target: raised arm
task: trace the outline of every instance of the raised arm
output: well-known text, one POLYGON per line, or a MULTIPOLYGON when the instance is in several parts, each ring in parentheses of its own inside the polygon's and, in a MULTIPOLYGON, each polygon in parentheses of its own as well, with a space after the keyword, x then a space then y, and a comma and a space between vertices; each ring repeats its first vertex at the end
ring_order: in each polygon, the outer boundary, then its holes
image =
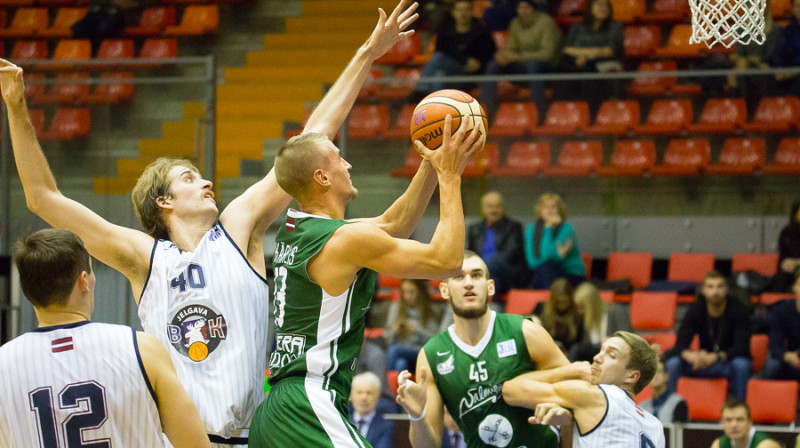
POLYGON ((150 254, 154 240, 142 232, 112 224, 85 206, 64 196, 58 189, 53 175, 36 137, 24 96, 24 86, 22 69, 0 58, 0 86, 7 109, 12 146, 16 164, 25 195, 28 208, 55 228, 70 230, 82 238, 90 254, 99 260, 124 274, 130 281, 134 290, 140 290, 148 270, 150 254))
POLYGON ((420 419, 410 421, 409 436, 413 448, 428 447, 441 447, 441 437, 443 430, 443 419, 444 405, 440 394, 433 379, 424 349, 419 352, 417 363, 416 382, 405 382, 405 378, 410 378, 410 374, 405 371, 401 372, 396 400, 402 406, 412 419, 420 419))
MULTIPOLYGON (((367 77, 372 63, 386 52, 399 40, 413 34, 413 30, 405 31, 419 16, 413 12, 418 8, 416 3, 405 9, 408 0, 401 0, 390 16, 379 8, 379 21, 368 40, 358 50, 353 58, 312 114, 303 132, 315 132, 322 133, 333 139, 350 111, 360 89, 367 77)), ((280 188, 272 168, 265 177, 232 201, 219 217, 234 241, 247 255, 248 260, 257 270, 265 272, 262 242, 264 234, 269 226, 286 208, 292 198, 280 188)))
POLYGON ((163 345, 154 336, 137 331, 137 339, 142 362, 158 401, 158 407, 162 428, 174 448, 202 448, 211 446, 202 421, 194 404, 185 389, 179 381, 173 364, 163 345))

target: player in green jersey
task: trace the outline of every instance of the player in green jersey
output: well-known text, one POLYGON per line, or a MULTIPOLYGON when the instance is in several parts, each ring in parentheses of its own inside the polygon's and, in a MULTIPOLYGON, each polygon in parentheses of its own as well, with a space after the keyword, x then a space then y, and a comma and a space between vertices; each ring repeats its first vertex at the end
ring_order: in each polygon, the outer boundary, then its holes
POLYGON ((501 446, 557 447, 559 438, 554 427, 528 424, 529 410, 504 403, 501 387, 504 381, 531 370, 539 380, 548 382, 589 377, 589 364, 584 362, 570 364, 548 333, 540 326, 517 315, 499 314, 489 310, 489 298, 494 295, 494 283, 483 260, 475 252, 466 251, 461 272, 443 282, 440 286, 443 298, 448 299, 454 315, 454 324, 430 340, 418 354, 416 382, 409 381, 410 375, 406 370, 400 373, 397 400, 411 416, 410 438, 413 446, 440 446, 445 406, 461 429, 468 447, 501 446))

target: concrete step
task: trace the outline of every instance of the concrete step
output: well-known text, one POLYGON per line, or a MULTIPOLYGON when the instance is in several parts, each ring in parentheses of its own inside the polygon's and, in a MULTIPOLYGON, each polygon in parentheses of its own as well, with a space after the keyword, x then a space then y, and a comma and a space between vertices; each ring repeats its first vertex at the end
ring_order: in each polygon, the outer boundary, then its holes
POLYGON ((349 49, 345 50, 323 49, 324 50, 313 49, 295 49, 291 50, 271 50, 255 52, 247 52, 247 67, 270 67, 300 65, 304 66, 310 63, 324 65, 339 65, 344 66, 353 57, 354 51, 349 49))
POLYGON ((238 157, 243 159, 260 160, 263 158, 263 152, 264 140, 260 138, 247 136, 236 139, 218 139, 216 147, 218 156, 238 157))
POLYGON ((278 138, 282 135, 283 125, 283 120, 270 120, 238 119, 236 120, 219 120, 217 127, 217 141, 224 139, 236 139, 245 136, 263 138, 278 138))
POLYGON ((275 102, 294 101, 303 101, 309 98, 314 98, 321 99, 323 91, 322 86, 319 82, 282 82, 268 83, 264 82, 254 83, 231 82, 217 87, 217 99, 218 103, 223 103, 237 101, 252 101, 258 99, 265 101, 275 102))
POLYGON ((264 39, 264 49, 309 49, 332 48, 349 48, 354 53, 357 48, 366 41, 369 36, 370 30, 367 29, 363 30, 341 30, 333 32, 309 32, 277 34, 267 34, 264 39))
POLYGON ((291 33, 300 33, 339 32, 343 30, 364 30, 365 33, 370 33, 377 23, 377 15, 361 17, 357 16, 353 17, 348 16, 332 17, 313 17, 291 18, 286 18, 286 32, 291 33))
POLYGON ((307 66, 293 67, 274 67, 268 68, 264 67, 252 68, 231 68, 225 70, 225 79, 231 81, 248 81, 277 82, 296 81, 307 82, 312 81, 320 83, 333 83, 341 72, 345 64, 333 66, 322 66, 309 63, 307 66))
POLYGON ((360 15, 373 17, 376 22, 378 17, 377 9, 382 6, 388 15, 397 4, 388 1, 364 0, 341 0, 337 1, 323 0, 306 0, 303 4, 303 17, 326 17, 338 15, 360 15))
POLYGON ((219 101, 217 104, 217 118, 220 122, 225 119, 235 119, 242 118, 268 120, 280 120, 301 121, 304 117, 304 102, 300 101, 285 102, 271 101, 219 101))

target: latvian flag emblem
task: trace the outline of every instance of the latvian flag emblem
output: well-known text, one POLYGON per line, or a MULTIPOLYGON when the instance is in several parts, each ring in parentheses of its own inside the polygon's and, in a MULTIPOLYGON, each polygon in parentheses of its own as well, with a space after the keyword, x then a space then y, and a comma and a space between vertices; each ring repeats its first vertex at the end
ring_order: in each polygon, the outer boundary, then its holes
POLYGON ((286 223, 286 227, 287 231, 292 232, 294 231, 295 227, 295 219, 293 218, 287 218, 286 223))
POLYGON ((66 337, 64 338, 56 339, 51 341, 51 349, 52 353, 57 353, 72 350, 74 349, 73 342, 73 337, 66 337))

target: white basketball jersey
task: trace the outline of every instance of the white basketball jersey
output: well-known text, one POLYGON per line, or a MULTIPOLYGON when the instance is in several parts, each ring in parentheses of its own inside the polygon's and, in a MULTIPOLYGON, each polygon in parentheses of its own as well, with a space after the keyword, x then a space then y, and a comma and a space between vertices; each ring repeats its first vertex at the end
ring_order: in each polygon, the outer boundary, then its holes
POLYGON ((0 347, 0 446, 7 448, 42 448, 83 446, 104 447, 135 447, 146 448, 162 446, 162 431, 154 393, 141 361, 134 329, 124 326, 83 321, 78 323, 37 329, 22 335, 0 347))
POLYGON ((598 425, 581 436, 579 429, 573 432, 573 448, 665 448, 665 439, 662 424, 655 416, 641 409, 627 393, 616 385, 598 385, 606 396, 607 406, 606 414, 598 425))
POLYGON ((150 274, 141 297, 138 312, 144 330, 158 338, 166 347, 175 366, 179 378, 194 402, 212 442, 219 442, 220 437, 227 441, 245 444, 249 426, 256 408, 263 400, 267 350, 268 314, 268 286, 266 280, 256 273, 222 227, 218 223, 204 235, 194 252, 182 252, 170 241, 156 240, 151 257, 150 274))

